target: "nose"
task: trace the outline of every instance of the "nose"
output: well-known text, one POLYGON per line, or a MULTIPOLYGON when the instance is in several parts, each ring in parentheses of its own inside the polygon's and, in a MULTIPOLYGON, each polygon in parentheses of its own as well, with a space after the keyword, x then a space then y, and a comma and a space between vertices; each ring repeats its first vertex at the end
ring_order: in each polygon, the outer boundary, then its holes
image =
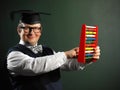
POLYGON ((33 28, 29 28, 29 33, 33 33, 33 28))

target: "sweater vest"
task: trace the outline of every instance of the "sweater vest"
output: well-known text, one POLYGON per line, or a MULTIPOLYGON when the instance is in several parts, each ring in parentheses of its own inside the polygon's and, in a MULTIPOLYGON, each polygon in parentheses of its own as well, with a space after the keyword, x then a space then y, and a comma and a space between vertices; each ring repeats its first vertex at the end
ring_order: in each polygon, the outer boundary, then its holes
MULTIPOLYGON (((20 75, 18 76, 14 76, 10 75, 11 80, 14 90, 62 90, 62 87, 60 79, 60 69, 58 68, 54 70, 47 73, 42 74, 34 76, 24 76, 20 75)), ((19 51, 30 56, 31 57, 40 57, 48 55, 52 55, 53 53, 52 49, 51 49, 47 47, 43 46, 43 52, 41 53, 36 54, 34 53, 28 48, 23 45, 19 44, 18 44, 12 48, 8 51, 8 54, 13 51, 19 51)))

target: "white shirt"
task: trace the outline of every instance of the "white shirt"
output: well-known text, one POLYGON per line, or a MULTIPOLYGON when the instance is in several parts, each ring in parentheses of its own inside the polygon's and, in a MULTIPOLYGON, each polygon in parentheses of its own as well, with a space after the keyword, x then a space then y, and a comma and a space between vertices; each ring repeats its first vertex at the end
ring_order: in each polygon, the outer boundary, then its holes
MULTIPOLYGON (((10 71, 12 75, 19 75, 32 76, 44 73, 49 72, 58 68, 60 68, 62 70, 79 70, 84 68, 86 66, 83 64, 81 64, 77 62, 77 59, 67 59, 67 58, 64 52, 54 52, 54 55, 50 55, 41 57, 38 57, 34 58, 27 55, 19 51, 13 51, 11 52, 10 52, 7 58, 7 67, 10 71)), ((24 45, 23 41, 19 41, 21 42, 19 43, 24 45)))

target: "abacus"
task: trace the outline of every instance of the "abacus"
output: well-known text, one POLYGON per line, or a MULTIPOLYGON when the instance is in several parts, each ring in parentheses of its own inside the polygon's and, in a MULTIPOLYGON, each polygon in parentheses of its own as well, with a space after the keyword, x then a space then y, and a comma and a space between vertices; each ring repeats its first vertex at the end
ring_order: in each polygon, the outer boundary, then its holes
POLYGON ((98 42, 98 26, 88 26, 85 24, 83 24, 82 27, 80 38, 79 50, 78 57, 78 62, 83 63, 85 63, 93 61, 93 62, 97 60, 93 59, 94 48, 97 46, 98 42))

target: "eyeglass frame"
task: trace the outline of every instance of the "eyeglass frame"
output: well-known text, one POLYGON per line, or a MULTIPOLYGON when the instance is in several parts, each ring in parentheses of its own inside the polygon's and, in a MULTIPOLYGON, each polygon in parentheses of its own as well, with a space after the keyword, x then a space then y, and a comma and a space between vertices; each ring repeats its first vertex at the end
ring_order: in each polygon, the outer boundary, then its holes
POLYGON ((36 27, 24 26, 20 26, 22 27, 18 27, 24 30, 26 34, 27 33, 28 33, 32 31, 32 29, 34 33, 40 33, 38 32, 42 31, 42 27, 36 27))

